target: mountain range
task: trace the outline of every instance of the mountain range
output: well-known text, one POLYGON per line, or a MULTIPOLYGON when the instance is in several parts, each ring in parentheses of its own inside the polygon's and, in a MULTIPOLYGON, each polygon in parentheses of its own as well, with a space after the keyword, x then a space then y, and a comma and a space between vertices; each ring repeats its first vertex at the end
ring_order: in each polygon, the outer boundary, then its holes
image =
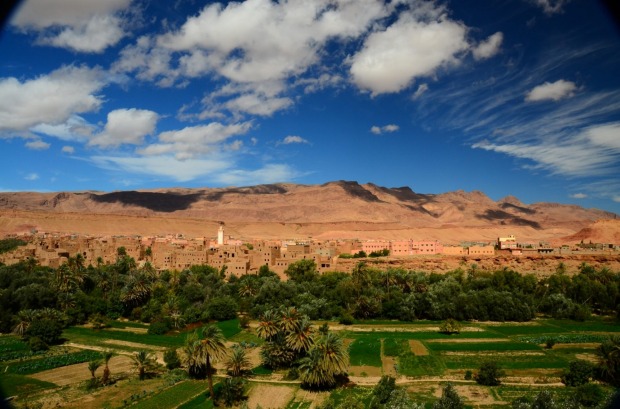
POLYGON ((606 211, 556 203, 542 203, 524 204, 512 195, 495 201, 479 191, 458 191, 436 194, 417 193, 408 187, 387 188, 370 183, 362 184, 352 181, 336 181, 318 185, 278 184, 221 188, 176 188, 132 191, 100 192, 93 191, 42 193, 28 192, 0 193, 0 233, 18 233, 26 229, 94 234, 161 234, 214 235, 216 227, 222 221, 232 236, 243 238, 290 238, 435 239, 448 243, 469 240, 489 240, 505 234, 515 234, 527 240, 573 240, 592 230, 596 221, 608 221, 605 230, 613 238, 618 225, 617 215, 606 211))

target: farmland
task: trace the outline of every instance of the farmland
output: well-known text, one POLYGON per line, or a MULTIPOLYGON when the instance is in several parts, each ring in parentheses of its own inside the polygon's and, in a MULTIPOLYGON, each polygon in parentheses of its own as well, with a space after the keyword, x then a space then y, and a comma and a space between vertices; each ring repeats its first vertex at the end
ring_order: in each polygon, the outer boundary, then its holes
MULTIPOLYGON (((448 381, 454 383, 467 404, 489 407, 502 406, 521 396, 531 396, 542 388, 549 388, 561 396, 571 393, 570 389, 560 384, 560 376, 573 360, 595 360, 595 346, 619 330, 610 320, 599 318, 585 322, 539 319, 524 324, 466 323, 467 330, 449 336, 429 329, 433 323, 424 322, 395 325, 389 322, 357 323, 338 331, 349 345, 350 363, 350 381, 361 386, 332 392, 334 402, 345 399, 348 394, 365 395, 388 369, 416 400, 429 403, 436 399, 440 385, 448 381), (485 387, 465 378, 466 371, 476 372, 483 360, 494 360, 506 374, 501 387, 485 387), (550 338, 556 341, 554 348, 545 348, 545 342, 550 338)), ((15 397, 16 403, 34 400, 57 403, 68 408, 125 407, 131 404, 131 408, 206 407, 206 382, 186 379, 182 372, 159 369, 159 375, 141 382, 127 365, 114 374, 115 388, 106 387, 89 390, 86 386, 89 376, 83 363, 98 358, 102 348, 111 348, 118 354, 129 356, 139 349, 150 348, 156 352, 168 347, 181 348, 188 332, 173 332, 168 335, 151 335, 144 333, 142 324, 126 322, 113 322, 107 329, 99 330, 83 327, 69 327, 63 334, 67 344, 82 346, 78 348, 58 346, 45 353, 32 354, 16 336, 0 336, 0 358, 5 368, 0 377, 5 394, 15 397), (52 382, 38 380, 32 377, 53 368, 64 368, 63 371, 82 370, 84 382, 61 386, 52 382)), ((260 391, 283 389, 286 394, 274 399, 283 408, 316 408, 315 395, 301 395, 298 383, 283 382, 286 371, 273 371, 257 366, 254 376, 250 378, 249 394, 261 393, 261 403, 268 399, 260 391)), ((259 341, 251 330, 240 330, 238 319, 218 323, 230 345, 239 342, 259 341)), ((330 394, 323 393, 322 401, 330 394)))

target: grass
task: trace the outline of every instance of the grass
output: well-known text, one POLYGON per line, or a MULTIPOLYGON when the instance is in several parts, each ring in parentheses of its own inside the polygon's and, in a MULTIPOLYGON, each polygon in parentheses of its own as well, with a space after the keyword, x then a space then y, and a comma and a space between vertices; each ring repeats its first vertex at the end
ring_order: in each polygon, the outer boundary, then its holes
POLYGON ((350 364, 354 366, 369 366, 380 367, 382 366, 382 362, 380 353, 381 349, 380 339, 376 338, 367 337, 365 338, 355 340, 350 346, 349 352, 350 358, 350 364))
POLYGON ((217 322, 216 326, 220 328, 224 336, 228 339, 240 333, 242 330, 239 324, 239 318, 230 320, 217 322))
POLYGON ((301 402, 293 400, 294 401, 289 402, 285 408, 286 409, 308 409, 312 406, 312 402, 301 401, 301 402))
POLYGON ((358 332, 348 332, 346 335, 347 338, 360 338, 365 337, 391 339, 411 339, 420 340, 443 339, 464 339, 501 338, 502 336, 496 333, 487 331, 467 332, 462 332, 459 334, 454 334, 450 335, 433 331, 400 332, 380 331, 370 331, 366 332, 362 331, 358 332))
POLYGON ((265 341, 257 336, 251 332, 247 331, 241 331, 228 339, 229 341, 241 343, 239 342, 252 343, 253 343, 257 346, 261 346, 265 341))
POLYGON ((431 342, 425 344, 430 351, 481 351, 479 352, 488 351, 523 351, 532 350, 539 351, 542 349, 537 345, 520 342, 494 342, 474 343, 476 342, 468 343, 429 343, 431 342))
POLYGON ((201 393, 193 398, 187 402, 177 407, 177 409, 210 409, 214 408, 212 400, 208 399, 206 393, 201 393))
POLYGON ((135 334, 137 333, 118 331, 96 330, 80 327, 69 327, 63 331, 63 337, 72 342, 89 345, 106 347, 110 347, 110 344, 105 342, 107 340, 113 340, 143 344, 161 347, 180 347, 184 345, 187 333, 179 333, 167 335, 135 334))
POLYGON ((177 406, 176 405, 180 402, 188 401, 205 391, 207 386, 205 381, 197 381, 190 380, 180 382, 150 397, 141 400, 136 404, 131 406, 134 409, 160 409, 158 408, 164 409, 177 406))
POLYGON ((252 369, 252 373, 255 375, 269 375, 273 373, 273 370, 269 368, 262 366, 264 365, 260 365, 252 369))
POLYGON ((557 343, 567 343, 571 344, 588 343, 597 343, 602 342, 608 339, 610 337, 607 335, 593 334, 555 334, 557 335, 543 336, 524 336, 518 337, 519 341, 537 344, 544 344, 549 339, 553 339, 557 343))
POLYGON ((60 367, 86 362, 92 360, 101 358, 101 353, 96 351, 88 350, 78 352, 62 354, 19 362, 12 363, 8 365, 7 373, 26 375, 60 367))
POLYGON ((0 396, 4 396, 8 397, 17 395, 22 396, 34 393, 46 389, 54 388, 58 385, 48 382, 42 381, 22 375, 12 374, 0 374, 0 383, 1 387, 0 396))
MULTIPOLYGON (((500 367, 504 369, 560 369, 568 367, 568 362, 560 357, 552 355, 514 355, 506 359, 502 357, 496 359, 500 367)), ((476 355, 452 355, 448 356, 443 356, 447 369, 476 369, 480 367, 481 357, 476 355)))
POLYGON ((437 355, 417 356, 410 352, 406 352, 399 357, 398 364, 398 373, 407 376, 435 376, 442 375, 446 369, 446 365, 443 358, 437 355))
POLYGON ((147 329, 149 328, 149 324, 142 323, 138 322, 123 321, 113 320, 108 320, 110 321, 106 321, 106 325, 112 328, 124 329, 128 328, 147 329))
POLYGON ((0 362, 27 359, 45 354, 45 352, 32 352, 27 344, 18 337, 16 336, 8 335, 0 337, 0 362))
POLYGON ((383 352, 385 356, 389 356, 396 357, 410 349, 407 340, 403 339, 391 338, 387 338, 383 340, 383 352))

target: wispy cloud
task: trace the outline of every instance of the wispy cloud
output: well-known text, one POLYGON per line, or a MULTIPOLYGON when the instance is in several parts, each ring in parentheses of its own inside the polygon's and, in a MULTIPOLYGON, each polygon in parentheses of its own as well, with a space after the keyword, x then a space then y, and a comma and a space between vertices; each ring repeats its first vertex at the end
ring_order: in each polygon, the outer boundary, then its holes
POLYGON ((529 0, 541 8, 546 14, 550 15, 562 12, 565 5, 571 1, 569 0, 529 0))
POLYGON ((25 176, 24 175, 24 179, 30 181, 34 181, 39 179, 39 175, 36 173, 30 173, 25 176))
POLYGON ((588 197, 588 195, 584 193, 574 193, 576 194, 571 194, 570 197, 576 199, 584 199, 588 197))
POLYGON ((49 148, 50 144, 45 142, 41 140, 36 140, 34 141, 28 142, 24 145, 29 149, 36 150, 45 150, 49 148))

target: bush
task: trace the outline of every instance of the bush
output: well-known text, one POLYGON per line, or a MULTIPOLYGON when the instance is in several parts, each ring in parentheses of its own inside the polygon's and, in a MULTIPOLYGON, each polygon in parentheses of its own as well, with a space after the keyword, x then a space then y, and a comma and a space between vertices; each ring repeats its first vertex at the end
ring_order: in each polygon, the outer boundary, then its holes
POLYGON ((343 312, 339 320, 339 323, 342 325, 352 325, 354 321, 354 320, 353 316, 349 313, 347 312, 343 312))
POLYGON ((181 365, 181 361, 177 352, 176 348, 172 347, 174 348, 168 348, 164 353, 163 358, 167 369, 172 370, 180 367, 181 365))
POLYGON ((548 349, 552 349, 555 344, 556 344, 556 340, 553 338, 547 338, 545 342, 545 348, 548 349))
POLYGON ((568 386, 578 386, 583 385, 588 383, 592 377, 594 372, 594 367, 590 363, 581 360, 578 360, 570 362, 568 371, 563 374, 561 378, 562 383, 568 386))
POLYGON ((289 380, 291 381, 299 379, 299 371, 296 367, 292 367, 287 373, 284 378, 285 380, 289 380))
POLYGON ((501 380, 499 378, 503 377, 504 373, 495 362, 491 361, 483 362, 478 372, 474 376, 474 378, 478 384, 489 386, 497 386, 501 384, 501 380))
POLYGON ((440 332, 442 333, 449 334, 460 333, 461 328, 461 324, 456 320, 451 318, 444 320, 440 325, 440 332))
POLYGON ((172 329, 172 326, 169 321, 165 320, 166 321, 157 321, 150 324, 147 332, 151 335, 161 335, 165 334, 172 329))
POLYGON ((589 383, 588 384, 584 384, 577 387, 574 392, 573 399, 580 404, 586 407, 592 407, 596 406, 605 399, 606 395, 602 388, 598 384, 589 383))
POLYGON ((240 328, 245 329, 249 328, 249 325, 251 321, 250 317, 246 315, 243 315, 239 317, 239 324, 240 328))
POLYGON ((60 341, 63 329, 63 325, 57 321, 49 319, 40 319, 32 322, 26 331, 26 338, 37 337, 46 344, 51 345, 60 343, 60 341))
POLYGON ((224 321, 233 319, 237 317, 238 305, 233 298, 228 296, 218 297, 214 298, 208 303, 207 310, 209 318, 213 320, 220 321, 224 321))
POLYGON ((46 351, 49 350, 49 346, 37 336, 35 336, 29 338, 28 343, 29 348, 34 352, 46 351))
POLYGON ((374 397, 373 401, 381 404, 385 404, 389 399, 392 392, 396 389, 395 378, 385 375, 381 377, 381 378, 378 384, 374 387, 373 392, 374 397))
POLYGON ((473 378, 473 374, 471 370, 467 370, 465 373, 464 379, 467 380, 472 380, 473 378))

